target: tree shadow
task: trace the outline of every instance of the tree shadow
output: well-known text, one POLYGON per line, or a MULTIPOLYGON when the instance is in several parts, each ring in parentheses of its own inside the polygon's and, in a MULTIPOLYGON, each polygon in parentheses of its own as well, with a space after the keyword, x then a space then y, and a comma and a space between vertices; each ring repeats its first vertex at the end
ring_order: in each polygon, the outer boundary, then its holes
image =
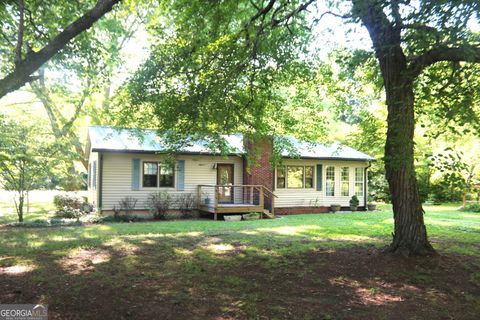
POLYGON ((480 265, 473 257, 451 254, 435 258, 416 258, 406 259, 379 254, 378 246, 382 238, 344 234, 340 239, 334 231, 320 238, 318 230, 322 226, 307 225, 290 228, 286 225, 273 228, 262 225, 242 230, 220 230, 208 232, 193 228, 177 233, 150 233, 144 229, 126 234, 112 226, 102 229, 112 233, 106 237, 98 229, 66 228, 54 237, 45 238, 47 233, 24 232, 15 245, 16 250, 3 250, 0 262, 0 302, 5 303, 44 303, 48 305, 51 319, 145 318, 166 319, 282 319, 449 318, 475 319, 479 312, 480 282, 480 265), (35 245, 26 249, 20 246, 33 240, 35 245))

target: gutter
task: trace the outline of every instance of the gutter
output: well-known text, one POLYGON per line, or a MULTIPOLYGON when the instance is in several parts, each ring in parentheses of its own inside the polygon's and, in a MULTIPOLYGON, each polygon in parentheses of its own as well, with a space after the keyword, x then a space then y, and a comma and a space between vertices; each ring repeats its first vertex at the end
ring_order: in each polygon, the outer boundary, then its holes
MULTIPOLYGON (((131 150, 117 149, 117 150, 101 148, 92 148, 92 152, 115 153, 128 153, 151 154, 167 154, 169 153, 164 151, 144 150, 131 150)), ((372 158, 354 158, 332 157, 294 157, 282 156, 282 158, 287 159, 298 159, 327 160, 352 161, 364 161, 371 162, 376 160, 372 158)), ((220 153, 196 152, 181 151, 183 152, 173 152, 174 154, 181 155, 203 155, 220 156, 224 156, 220 153)), ((238 153, 232 153, 224 154, 227 156, 242 156, 248 154, 240 152, 238 153)))
POLYGON ((99 154, 99 165, 98 172, 99 176, 98 191, 98 206, 101 212, 102 208, 102 204, 103 192, 102 193, 103 185, 103 154, 99 154))
POLYGON ((364 199, 365 211, 367 211, 368 196, 367 191, 367 182, 368 170, 371 166, 371 162, 368 162, 368 166, 364 169, 364 199))

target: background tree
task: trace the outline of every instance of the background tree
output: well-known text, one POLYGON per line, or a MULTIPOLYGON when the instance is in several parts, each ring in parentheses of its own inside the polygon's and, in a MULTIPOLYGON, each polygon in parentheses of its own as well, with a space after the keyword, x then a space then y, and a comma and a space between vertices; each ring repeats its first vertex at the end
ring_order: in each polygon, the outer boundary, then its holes
POLYGON ((25 201, 28 197, 28 194, 40 180, 46 176, 48 171, 53 164, 53 158, 58 149, 49 143, 41 133, 41 127, 16 123, 12 121, 7 121, 3 118, 0 118, 0 182, 4 190, 15 191, 14 203, 18 216, 19 222, 23 222, 25 201))
POLYGON ((31 75, 46 62, 67 46, 71 40, 86 31, 99 19, 113 8, 120 0, 98 0, 92 8, 92 1, 85 2, 55 1, 12 1, 1 0, 0 5, 0 48, 2 52, 0 63, 0 71, 3 77, 0 81, 0 98, 37 78, 31 75), (63 28, 61 32, 57 31, 63 28))

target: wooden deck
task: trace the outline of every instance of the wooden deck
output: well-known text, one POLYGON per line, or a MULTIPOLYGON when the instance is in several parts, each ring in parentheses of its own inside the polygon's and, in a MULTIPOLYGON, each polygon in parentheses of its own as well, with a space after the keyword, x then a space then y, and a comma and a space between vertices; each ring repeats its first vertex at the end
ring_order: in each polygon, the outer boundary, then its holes
POLYGON ((200 211, 211 213, 214 215, 214 219, 217 220, 219 214, 236 214, 258 212, 262 218, 264 212, 268 211, 270 217, 274 215, 273 210, 274 203, 273 198, 276 197, 272 192, 261 185, 231 185, 227 186, 223 185, 198 185, 198 207, 200 211), (231 195, 231 203, 223 203, 218 201, 221 192, 223 192, 227 187, 231 195), (271 195, 271 208, 266 211, 265 204, 265 188, 271 195))

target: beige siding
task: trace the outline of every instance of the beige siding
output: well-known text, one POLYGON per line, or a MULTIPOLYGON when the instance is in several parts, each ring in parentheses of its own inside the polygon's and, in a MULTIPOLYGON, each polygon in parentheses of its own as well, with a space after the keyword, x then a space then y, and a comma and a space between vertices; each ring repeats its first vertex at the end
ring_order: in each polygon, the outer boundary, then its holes
POLYGON ((132 159, 141 159, 141 161, 161 161, 163 157, 162 155, 115 153, 103 153, 102 210, 111 210, 124 197, 131 196, 139 200, 135 209, 146 209, 145 202, 150 193, 160 191, 166 191, 170 193, 174 196, 184 193, 191 193, 196 196, 197 194, 197 188, 199 184, 216 184, 216 171, 213 167, 215 163, 230 163, 234 164, 234 184, 243 184, 243 162, 241 157, 234 156, 226 158, 218 156, 196 156, 180 155, 175 158, 178 160, 185 160, 185 191, 177 191, 177 184, 178 174, 175 174, 175 188, 144 188, 140 187, 140 190, 132 190, 132 159))
MULTIPOLYGON (((332 204, 339 204, 342 206, 349 206, 350 199, 354 194, 355 180, 355 167, 365 168, 369 165, 364 161, 335 161, 331 160, 327 161, 296 159, 288 159, 283 161, 283 165, 306 165, 315 166, 322 163, 323 167, 322 172, 323 176, 322 180, 323 184, 321 192, 316 190, 316 167, 314 175, 314 188, 308 189, 298 189, 284 188, 286 189, 275 188, 275 194, 279 197, 275 199, 275 207, 294 207, 317 206, 329 206, 332 204), (326 170, 327 166, 335 166, 335 196, 325 196, 326 170), (341 196, 341 167, 349 167, 349 192, 349 196, 341 196)), ((364 196, 359 197, 361 207, 365 205, 364 196)), ((275 182, 276 184, 276 175, 275 182)))
MULTIPOLYGON (((89 157, 88 170, 90 170, 91 165, 92 167, 93 162, 96 162, 96 178, 95 176, 96 182, 96 188, 88 182, 88 192, 87 194, 89 203, 93 204, 94 208, 98 208, 98 197, 99 175, 99 163, 98 158, 99 160, 98 153, 96 152, 91 152, 89 157)), ((88 178, 91 179, 90 175, 93 175, 93 169, 92 169, 89 174, 90 174, 88 178)))

